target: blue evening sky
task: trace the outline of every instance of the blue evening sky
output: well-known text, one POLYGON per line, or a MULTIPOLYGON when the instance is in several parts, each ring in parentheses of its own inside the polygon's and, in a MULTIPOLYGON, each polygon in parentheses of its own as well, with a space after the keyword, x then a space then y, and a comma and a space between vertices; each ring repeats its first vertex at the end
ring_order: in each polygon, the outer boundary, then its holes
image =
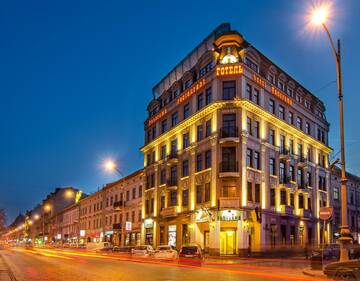
MULTIPOLYGON (((104 158, 112 157, 118 161, 122 171, 127 174, 141 167, 143 162, 139 148, 143 143, 143 122, 146 117, 146 106, 152 97, 151 88, 158 81, 197 44, 220 23, 228 22, 256 47, 325 102, 327 109, 327 118, 331 124, 330 143, 336 153, 339 149, 337 97, 335 79, 335 65, 327 39, 323 32, 315 33, 305 28, 304 14, 311 1, 268 0, 204 1, 87 1, 2 1, 0 12, 0 130, 0 207, 6 208, 10 220, 19 212, 31 208, 56 187, 72 185, 90 193, 106 183, 117 179, 117 175, 111 175, 104 172, 100 166, 104 158)), ((360 46, 360 0, 337 0, 330 27, 334 37, 342 39, 347 157, 347 166, 350 171, 360 174, 360 158, 359 153, 360 137, 359 96, 357 86, 359 82, 360 46)))

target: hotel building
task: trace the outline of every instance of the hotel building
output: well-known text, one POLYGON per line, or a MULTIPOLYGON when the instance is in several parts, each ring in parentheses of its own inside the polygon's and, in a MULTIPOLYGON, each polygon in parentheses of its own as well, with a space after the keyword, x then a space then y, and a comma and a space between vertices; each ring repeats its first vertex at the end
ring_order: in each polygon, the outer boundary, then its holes
POLYGON ((252 45, 239 33, 231 29, 230 24, 222 24, 213 31, 161 80, 153 89, 153 98, 147 106, 148 116, 145 122, 145 143, 141 150, 144 155, 144 186, 142 200, 142 242, 151 245, 170 244, 179 247, 186 243, 197 243, 211 254, 218 255, 240 254, 249 250, 256 252, 282 246, 303 246, 320 242, 322 233, 329 239, 329 226, 323 232, 318 216, 320 207, 329 205, 329 185, 328 156, 331 150, 328 146, 328 135, 329 125, 325 117, 325 107, 321 101, 252 45))

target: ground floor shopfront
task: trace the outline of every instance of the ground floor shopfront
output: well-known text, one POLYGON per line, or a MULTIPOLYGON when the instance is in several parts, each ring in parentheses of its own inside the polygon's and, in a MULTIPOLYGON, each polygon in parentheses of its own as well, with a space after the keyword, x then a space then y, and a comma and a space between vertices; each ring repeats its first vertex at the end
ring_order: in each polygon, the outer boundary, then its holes
POLYGON ((313 246, 320 242, 322 238, 321 235, 329 236, 328 232, 323 230, 320 223, 313 219, 290 215, 285 215, 269 211, 260 213, 252 209, 228 209, 224 210, 208 209, 199 209, 194 212, 172 217, 146 218, 142 226, 143 238, 142 243, 149 244, 154 246, 167 244, 172 245, 179 249, 182 245, 190 243, 197 243, 208 253, 212 255, 246 255, 250 252, 258 252, 270 250, 283 247, 292 247, 296 248, 300 247, 313 246))

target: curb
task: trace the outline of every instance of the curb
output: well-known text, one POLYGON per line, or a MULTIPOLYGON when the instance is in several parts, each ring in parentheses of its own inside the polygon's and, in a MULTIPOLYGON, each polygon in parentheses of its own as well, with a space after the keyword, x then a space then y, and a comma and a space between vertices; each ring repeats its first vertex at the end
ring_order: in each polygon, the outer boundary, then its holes
POLYGON ((327 276, 322 272, 324 271, 318 270, 312 270, 308 269, 304 269, 303 268, 302 273, 305 275, 313 277, 326 278, 327 276))

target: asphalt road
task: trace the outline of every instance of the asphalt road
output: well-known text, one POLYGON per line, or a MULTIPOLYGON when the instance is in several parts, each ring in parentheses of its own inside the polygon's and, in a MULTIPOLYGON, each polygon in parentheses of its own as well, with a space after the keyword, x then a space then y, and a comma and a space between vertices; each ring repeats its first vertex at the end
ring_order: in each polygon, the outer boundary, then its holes
POLYGON ((174 281, 178 280, 185 281, 228 281, 239 280, 243 281, 266 280, 286 280, 293 281, 308 280, 310 281, 319 279, 308 277, 302 274, 300 267, 303 267, 300 262, 287 262, 251 260, 241 260, 236 262, 222 261, 210 261, 202 266, 186 265, 182 265, 172 261, 160 261, 143 258, 135 258, 122 257, 114 255, 92 254, 69 251, 46 250, 32 249, 22 249, 19 248, 0 251, 0 254, 12 271, 17 281, 100 281, 174 281))

